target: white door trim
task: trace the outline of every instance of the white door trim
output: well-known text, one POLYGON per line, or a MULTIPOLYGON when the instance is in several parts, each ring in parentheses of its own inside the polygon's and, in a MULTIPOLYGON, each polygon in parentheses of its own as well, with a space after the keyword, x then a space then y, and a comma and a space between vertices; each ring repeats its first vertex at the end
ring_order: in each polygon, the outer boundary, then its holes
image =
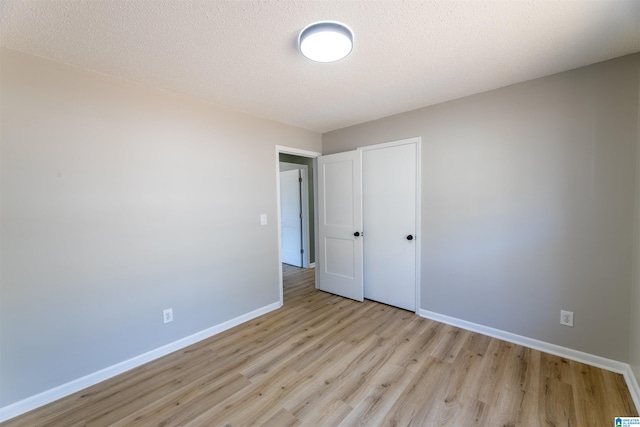
POLYGON ((416 269, 415 273, 416 281, 416 299, 415 312, 419 315, 421 308, 420 290, 421 278, 420 274, 421 268, 421 242, 422 240, 421 227, 421 164, 421 137, 413 137, 411 138, 366 146, 356 148, 361 151, 378 149, 409 144, 416 144, 416 218, 415 243, 415 263, 416 269))
MULTIPOLYGON (((323 153, 283 146, 277 145, 275 147, 275 166, 276 188, 276 198, 277 216, 276 220, 278 245, 277 249, 278 255, 278 263, 277 267, 278 271, 279 295, 279 303, 281 307, 284 303, 283 294, 283 286, 282 263, 281 250, 282 252, 281 230, 280 221, 281 223, 280 201, 280 163, 279 156, 281 153, 286 154, 290 154, 302 157, 313 158, 314 160, 314 187, 317 181, 316 174, 315 159, 323 153)), ((314 205, 317 206, 317 191, 314 191, 314 205)), ((317 234, 317 217, 314 216, 316 218, 315 225, 316 236, 317 234)), ((316 239, 315 249, 317 254, 317 248, 318 244, 316 239)))

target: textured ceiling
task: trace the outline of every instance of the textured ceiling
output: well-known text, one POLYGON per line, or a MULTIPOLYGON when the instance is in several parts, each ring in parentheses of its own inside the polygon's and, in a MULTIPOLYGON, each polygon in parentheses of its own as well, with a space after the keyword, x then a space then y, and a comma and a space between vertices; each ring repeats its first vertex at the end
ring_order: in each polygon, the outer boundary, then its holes
POLYGON ((578 1, 299 1, 87 0, 0 0, 0 33, 2 46, 201 99, 210 103, 319 132, 328 131, 640 51, 640 0, 578 1), (326 64, 313 63, 296 52, 297 33, 309 23, 320 20, 336 20, 348 24, 354 31, 355 45, 352 54, 341 62, 326 64))

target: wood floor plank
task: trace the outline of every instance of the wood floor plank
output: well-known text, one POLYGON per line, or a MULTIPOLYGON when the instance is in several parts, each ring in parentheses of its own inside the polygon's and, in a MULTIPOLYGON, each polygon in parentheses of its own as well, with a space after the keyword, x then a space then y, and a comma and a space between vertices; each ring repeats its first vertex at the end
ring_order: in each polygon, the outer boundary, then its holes
POLYGON ((615 413, 615 411, 622 411, 623 414, 634 413, 636 410, 628 388, 624 379, 623 375, 606 373, 610 375, 603 375, 605 383, 604 388, 607 397, 607 401, 609 404, 609 413, 615 413), (611 393, 607 393, 608 389, 612 391, 611 393))
POLYGON ((475 382, 470 383, 466 391, 467 395, 476 399, 486 404, 490 408, 496 407, 500 391, 503 386, 503 378, 506 373, 505 367, 512 356, 513 345, 500 340, 492 339, 483 358, 480 368, 480 372, 479 376, 475 382))
POLYGON ((304 370, 299 373, 309 379, 305 388, 291 401, 285 403, 297 417, 304 417, 305 413, 309 412, 308 408, 318 402, 329 401, 335 398, 341 401, 341 387, 352 387, 355 373, 362 364, 366 364, 370 352, 374 350, 378 343, 378 337, 371 336, 360 346, 355 346, 350 343, 345 343, 348 347, 341 355, 319 369, 315 366, 311 369, 304 370))
POLYGON ((419 317, 413 313, 371 301, 356 302, 314 289, 314 271, 284 266, 284 307, 29 413, 3 423, 2 427, 31 426, 127 426, 354 426, 563 426, 598 427, 611 424, 614 416, 637 416, 638 412, 621 375, 419 317))
POLYGON ((174 425, 196 417, 200 414, 202 409, 210 402, 226 399, 249 386, 251 382, 240 374, 230 371, 230 374, 215 378, 207 377, 197 384, 169 394, 155 402, 125 416, 109 425, 127 427, 157 425, 163 424, 168 425, 174 425))
POLYGON ((296 426, 301 425, 301 422, 292 414, 288 411, 284 409, 280 409, 277 413, 265 421, 261 426, 268 427, 292 427, 296 426))
POLYGON ((577 407, 577 421, 579 425, 590 423, 594 425, 606 425, 611 423, 615 416, 619 416, 611 407, 611 398, 608 392, 605 388, 604 371, 594 367, 580 363, 572 363, 573 383, 573 389, 574 397, 577 407))
POLYGON ((373 385, 367 392, 365 397, 361 398, 350 413, 345 417, 339 425, 343 426, 362 425, 379 425, 381 421, 389 412, 409 384, 414 379, 415 372, 407 369, 398 367, 391 364, 386 364, 382 370, 378 372, 377 381, 374 381, 373 385))
POLYGON ((446 392, 441 385, 446 382, 449 365, 445 362, 430 356, 421 366, 414 376, 385 416, 382 421, 382 425, 421 426, 430 425, 429 419, 437 418, 439 414, 434 414, 432 409, 438 401, 444 400, 446 392))
POLYGON ((353 411, 353 408, 340 400, 334 400, 324 407, 322 411, 319 411, 317 418, 312 413, 307 417, 308 421, 303 421, 302 426, 308 427, 327 426, 335 426, 339 425, 345 417, 353 411))
POLYGON ((477 382, 481 373, 480 366, 482 363, 482 356, 477 353, 469 351, 465 349, 459 352, 452 366, 452 374, 448 380, 448 386, 445 394, 445 398, 437 403, 433 412, 439 415, 436 425, 458 425, 457 415, 469 412, 475 412, 472 418, 480 420, 485 405, 472 397, 469 397, 466 392, 470 385, 477 382), (476 410, 470 409, 472 405, 478 408, 476 410))
POLYGON ((577 421, 572 386, 561 381, 555 378, 545 377, 541 377, 540 392, 538 396, 540 400, 539 406, 540 410, 538 414, 540 424, 561 427, 567 427, 578 426, 577 421))
POLYGON ((447 325, 445 325, 446 335, 439 340, 437 346, 431 353, 432 356, 437 359, 451 364, 456 358, 459 352, 471 333, 471 332, 462 329, 447 325))

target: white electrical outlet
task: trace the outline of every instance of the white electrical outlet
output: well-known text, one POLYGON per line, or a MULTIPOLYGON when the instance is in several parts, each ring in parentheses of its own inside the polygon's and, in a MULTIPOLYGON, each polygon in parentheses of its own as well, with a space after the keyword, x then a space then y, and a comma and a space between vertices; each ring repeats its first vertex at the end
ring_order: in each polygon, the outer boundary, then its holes
POLYGON ((561 310, 561 317, 560 321, 561 325, 572 327, 574 326, 573 321, 574 317, 574 313, 570 311, 561 310))
POLYGON ((165 324, 173 321, 173 312, 172 308, 167 309, 163 310, 163 320, 165 324))
POLYGON ((267 214, 261 214, 260 217, 260 225, 267 225, 267 214))

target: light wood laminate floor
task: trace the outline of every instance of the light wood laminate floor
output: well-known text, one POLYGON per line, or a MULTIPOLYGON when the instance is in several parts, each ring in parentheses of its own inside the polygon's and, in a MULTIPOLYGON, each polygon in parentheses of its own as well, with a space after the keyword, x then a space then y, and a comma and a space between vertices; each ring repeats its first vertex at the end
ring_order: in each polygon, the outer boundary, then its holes
POLYGON ((413 313, 369 301, 360 303, 314 290, 314 272, 285 266, 285 307, 3 424, 9 426, 213 426, 221 425, 320 426, 350 425, 381 426, 612 426, 614 416, 638 416, 622 376, 586 365, 422 318, 413 313))

